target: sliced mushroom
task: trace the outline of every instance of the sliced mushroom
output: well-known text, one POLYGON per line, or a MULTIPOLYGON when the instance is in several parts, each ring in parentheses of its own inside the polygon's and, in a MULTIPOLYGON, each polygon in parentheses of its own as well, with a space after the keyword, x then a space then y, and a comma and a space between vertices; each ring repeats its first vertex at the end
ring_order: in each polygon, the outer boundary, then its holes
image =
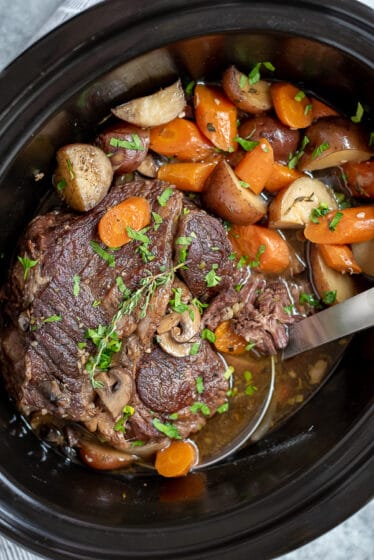
POLYGON ((199 331, 201 320, 200 314, 198 309, 195 305, 190 305, 188 312, 187 310, 180 315, 179 323, 182 328, 174 327, 171 330, 172 337, 178 342, 187 342, 191 340, 199 331))
POLYGON ((157 339, 160 346, 166 353, 171 355, 175 357, 185 357, 189 355, 192 347, 192 343, 180 343, 174 340, 172 336, 171 331, 169 331, 160 335, 159 335, 157 339))
POLYGON ((121 414, 123 407, 127 405, 131 398, 134 388, 133 380, 128 372, 123 368, 113 368, 107 372, 102 372, 96 376, 96 380, 102 383, 104 387, 96 389, 98 395, 105 406, 115 419, 121 414))
POLYGON ((161 322, 157 330, 158 334, 158 341, 162 349, 169 354, 176 357, 184 357, 189 355, 192 347, 192 340, 199 332, 201 321, 201 317, 198 308, 191 304, 187 310, 182 313, 174 312, 165 316, 161 322))

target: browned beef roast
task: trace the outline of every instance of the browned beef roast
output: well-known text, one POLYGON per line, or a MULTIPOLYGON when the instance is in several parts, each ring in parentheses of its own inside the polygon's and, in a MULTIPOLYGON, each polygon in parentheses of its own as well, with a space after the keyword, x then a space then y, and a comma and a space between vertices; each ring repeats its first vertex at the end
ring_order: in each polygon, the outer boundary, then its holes
POLYGON ((89 355, 95 355, 96 348, 85 336, 87 329, 109 324, 123 299, 118 278, 132 291, 139 287, 141 278, 172 268, 173 244, 178 218, 182 209, 182 195, 176 191, 164 207, 159 205, 158 198, 166 186, 158 181, 138 181, 114 187, 99 206, 84 215, 53 213, 37 217, 30 225, 22 241, 19 254, 39 262, 28 271, 26 280, 21 263, 15 262, 7 288, 6 312, 10 323, 3 333, 1 348, 4 378, 8 389, 15 399, 21 411, 28 415, 41 411, 66 420, 83 422, 88 430, 97 433, 112 445, 127 450, 134 439, 150 442, 164 440, 165 434, 154 426, 155 418, 162 424, 170 424, 169 413, 178 413, 174 420, 175 428, 183 438, 200 429, 206 422, 207 409, 210 416, 225 401, 228 382, 224 377, 225 365, 208 343, 201 340, 198 354, 181 358, 174 358, 153 345, 154 334, 168 307, 172 286, 171 282, 159 287, 150 300, 146 317, 142 318, 139 311, 143 299, 132 314, 125 317, 117 324, 117 331, 122 341, 121 351, 114 355, 111 369, 107 372, 97 373, 95 379, 104 385, 94 390, 84 365, 89 355), (89 242, 97 241, 97 224, 106 209, 130 196, 141 196, 148 199, 152 210, 162 216, 162 224, 147 231, 149 246, 154 258, 145 264, 136 250, 140 243, 134 241, 115 251, 105 250, 110 260, 97 254, 89 242), (115 427, 126 403, 134 408, 134 414, 119 429, 115 427), (202 381, 203 393, 197 391, 196 378, 202 381), (74 277, 80 280, 74 294, 74 277), (82 342, 86 343, 85 349, 77 346, 82 342), (198 408, 204 403, 204 412, 198 408))
MULTIPOLYGON (((37 217, 30 225, 24 237, 19 254, 38 261, 37 265, 29 270, 25 281, 21 263, 16 262, 11 273, 7 291, 6 311, 11 321, 2 338, 3 371, 7 387, 22 411, 28 414, 35 410, 45 410, 68 419, 80 421, 88 420, 96 415, 95 394, 83 365, 86 351, 93 354, 96 348, 88 341, 86 350, 80 350, 76 344, 85 340, 86 329, 109 324, 123 297, 115 281, 119 276, 130 290, 135 289, 146 272, 157 273, 161 267, 172 268, 172 246, 177 219, 181 211, 182 196, 176 191, 165 206, 160 206, 156 198, 165 190, 165 183, 141 180, 112 188, 103 202, 92 211, 84 215, 53 213, 37 217), (112 262, 107 262, 92 249, 90 241, 97 240, 97 224, 106 209, 131 196, 141 196, 148 199, 154 211, 162 216, 163 221, 156 233, 151 226, 147 234, 150 239, 149 249, 156 257, 146 265, 134 249, 140 243, 134 241, 111 253, 112 262), (79 295, 73 294, 74 276, 80 276, 79 295)), ((168 304, 171 287, 170 283, 158 289, 150 303, 149 312, 143 320, 139 316, 139 307, 120 324, 120 336, 128 336, 137 329, 143 348, 150 348, 154 331, 168 304)))
POLYGON ((233 331, 242 336, 249 343, 254 343, 257 351, 266 354, 276 354, 277 351, 286 347, 288 343, 287 325, 291 324, 302 315, 294 315, 292 302, 285 284, 280 280, 272 280, 267 282, 265 278, 258 274, 253 274, 238 293, 232 288, 220 294, 214 299, 203 317, 203 321, 206 326, 213 330, 224 320, 231 320, 233 331))
POLYGON ((186 260, 187 267, 179 272, 194 296, 205 300, 227 289, 239 281, 241 275, 230 257, 232 249, 225 230, 220 221, 197 207, 193 208, 188 207, 189 212, 181 217, 175 242, 176 256, 176 263, 186 260))

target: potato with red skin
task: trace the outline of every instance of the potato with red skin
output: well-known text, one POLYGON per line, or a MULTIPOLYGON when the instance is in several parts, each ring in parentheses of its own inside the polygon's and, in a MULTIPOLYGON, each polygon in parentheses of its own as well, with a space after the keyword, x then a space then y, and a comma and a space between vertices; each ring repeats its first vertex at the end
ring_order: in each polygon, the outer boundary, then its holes
POLYGON ((146 157, 150 140, 150 136, 149 129, 143 129, 130 124, 120 123, 107 129, 98 136, 95 141, 96 145, 100 148, 107 154, 112 154, 110 160, 114 173, 118 174, 122 174, 134 171, 138 168, 146 157), (125 142, 132 146, 137 149, 133 149, 119 145, 121 142, 125 142))
POLYGON ((336 297, 334 304, 340 303, 354 296, 357 292, 354 280, 350 275, 341 273, 329 267, 325 262, 318 246, 312 244, 310 254, 310 259, 312 282, 320 298, 322 299, 325 292, 336 292, 336 297))
POLYGON ((299 130, 292 130, 280 122, 277 118, 267 115, 262 115, 250 119, 243 122, 239 128, 239 136, 243 138, 251 137, 249 140, 258 141, 262 138, 266 138, 273 148, 274 160, 278 162, 287 163, 289 159, 289 155, 297 150, 301 136, 299 130))
POLYGON ((204 204, 215 213, 222 218, 227 220, 236 225, 247 225, 252 224, 258 221, 266 214, 267 206, 263 198, 255 194, 249 189, 243 188, 234 172, 227 162, 224 160, 217 164, 205 183, 202 195, 204 204))
POLYGON ((313 171, 335 166, 348 162, 362 162, 370 159, 374 154, 368 143, 368 137, 361 127, 347 119, 342 117, 328 117, 320 119, 306 129, 305 133, 309 140, 304 150, 304 154, 300 159, 298 165, 298 169, 303 171, 308 170, 313 171))
POLYGON ((80 459, 91 468, 98 470, 113 470, 127 467, 134 462, 134 456, 130 455, 107 446, 86 441, 81 441, 79 445, 80 459))
POLYGON ((247 76, 241 72, 234 66, 231 66, 223 73, 222 86, 227 96, 234 104, 238 108, 248 113, 259 114, 272 108, 272 101, 270 93, 270 84, 264 80, 260 80, 251 86, 247 76))
POLYGON ((374 199, 374 161, 360 162, 362 163, 348 162, 342 166, 344 174, 345 174, 348 188, 350 191, 352 196, 360 198, 367 198, 374 199))

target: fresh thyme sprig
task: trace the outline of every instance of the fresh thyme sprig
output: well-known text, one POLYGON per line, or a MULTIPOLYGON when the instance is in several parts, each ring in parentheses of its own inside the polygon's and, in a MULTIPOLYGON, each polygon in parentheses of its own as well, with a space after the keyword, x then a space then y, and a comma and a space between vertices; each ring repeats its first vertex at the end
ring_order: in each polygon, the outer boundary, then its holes
MULTIPOLYGON (((87 336, 92 339, 97 348, 97 352, 95 356, 90 356, 86 364, 85 369, 89 373, 91 384, 94 389, 103 387, 102 382, 95 380, 96 371, 106 371, 110 368, 111 354, 120 350, 121 344, 117 337, 116 327, 123 316, 130 315, 137 308, 143 298, 145 298, 140 308, 140 319, 145 317, 152 297, 158 288, 172 281, 175 273, 177 269, 181 268, 184 264, 179 264, 169 270, 161 272, 155 275, 148 271, 150 273, 141 279, 139 288, 132 292, 126 294, 117 312, 113 317, 110 323, 105 327, 101 327, 99 336, 95 336, 95 340, 91 337, 92 329, 87 330, 87 336), (113 340, 120 343, 113 345, 113 340)), ((99 329, 96 329, 95 334, 98 335, 99 329)))

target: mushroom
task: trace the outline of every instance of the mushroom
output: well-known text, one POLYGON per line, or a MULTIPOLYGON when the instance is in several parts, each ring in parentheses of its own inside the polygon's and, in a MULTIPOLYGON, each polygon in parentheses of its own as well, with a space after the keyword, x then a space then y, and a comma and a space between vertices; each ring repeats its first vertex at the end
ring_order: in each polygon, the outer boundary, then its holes
POLYGON ((102 372, 96 376, 96 380, 102 383, 102 387, 96 389, 96 392, 105 406, 114 418, 115 420, 121 414, 123 407, 127 405, 131 398, 133 391, 133 380, 128 372, 123 368, 111 368, 108 372, 102 372))
POLYGON ((163 350, 167 353, 176 357, 184 357, 189 355, 192 347, 192 339, 196 336, 200 329, 201 319, 198 308, 194 305, 190 305, 188 310, 182 313, 174 312, 167 315, 163 318, 157 330, 158 336, 158 342, 163 350))

